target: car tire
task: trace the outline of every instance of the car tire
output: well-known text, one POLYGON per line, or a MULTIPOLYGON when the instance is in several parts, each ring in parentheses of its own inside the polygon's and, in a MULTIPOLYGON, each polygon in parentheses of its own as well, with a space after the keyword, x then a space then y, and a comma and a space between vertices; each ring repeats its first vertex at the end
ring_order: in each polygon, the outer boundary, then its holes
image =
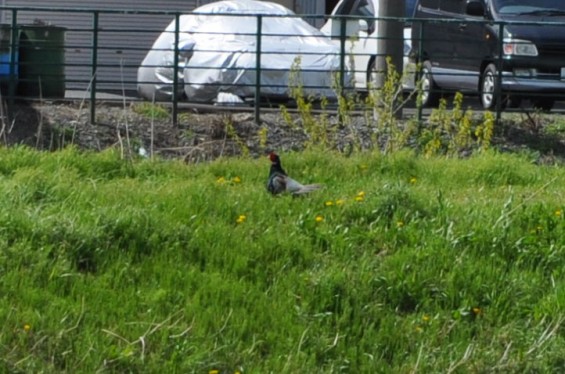
POLYGON ((440 98, 439 89, 433 78, 432 72, 431 65, 429 61, 424 61, 421 72, 421 84, 420 82, 421 92, 420 96, 421 102, 422 107, 436 107, 439 103, 440 98))
POLYGON ((550 112, 554 105, 554 100, 545 98, 543 99, 539 99, 534 101, 533 103, 533 107, 543 112, 550 112))
MULTIPOLYGON (((480 98, 482 106, 485 110, 492 110, 496 108, 497 102, 496 91, 497 93, 498 75, 498 70, 494 64, 489 64, 484 70, 481 77, 481 81, 480 98)), ((503 108, 507 100, 501 100, 501 108, 503 108)))

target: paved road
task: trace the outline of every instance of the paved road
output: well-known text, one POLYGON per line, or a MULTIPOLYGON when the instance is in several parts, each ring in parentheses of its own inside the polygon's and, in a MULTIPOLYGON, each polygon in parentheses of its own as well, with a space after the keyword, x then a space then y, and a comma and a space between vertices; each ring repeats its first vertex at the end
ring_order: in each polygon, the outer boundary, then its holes
MULTIPOLYGON (((178 107, 182 110, 191 109, 201 112, 230 111, 236 108, 240 111, 254 111, 253 106, 218 106, 211 104, 206 104, 185 102, 181 102, 178 107)), ((128 103, 144 100, 133 93, 125 96, 120 94, 101 92, 97 92, 96 96, 97 100, 108 102, 123 103, 124 101, 128 103)), ((72 100, 84 100, 86 101, 90 99, 90 94, 88 91, 68 90, 65 95, 65 99, 72 100)), ((469 108, 475 112, 480 113, 482 108, 477 97, 468 97, 463 102, 463 108, 469 108)), ((409 102, 403 111, 403 117, 412 117, 417 115, 417 111, 414 104, 409 102)), ((552 113, 565 114, 565 101, 563 102, 557 102, 552 113)), ((525 102, 521 109, 504 110, 507 112, 521 112, 525 109, 532 109, 528 102, 525 102)), ((279 111, 278 105, 273 105, 272 108, 264 106, 261 110, 262 112, 279 111)), ((430 114, 431 108, 425 108, 422 115, 426 116, 430 114)), ((449 104, 452 99, 447 98, 449 104)), ((330 106, 330 110, 337 109, 330 106)), ((292 111, 292 106, 289 107, 292 111)))

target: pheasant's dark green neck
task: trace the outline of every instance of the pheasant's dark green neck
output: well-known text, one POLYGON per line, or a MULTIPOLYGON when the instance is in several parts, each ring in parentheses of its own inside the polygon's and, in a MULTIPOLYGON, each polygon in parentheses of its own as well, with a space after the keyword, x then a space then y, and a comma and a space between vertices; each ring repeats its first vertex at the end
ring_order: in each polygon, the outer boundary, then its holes
POLYGON ((270 169, 270 174, 268 175, 274 175, 272 174, 279 173, 285 175, 287 175, 282 166, 280 162, 280 159, 277 157, 272 163, 270 169))

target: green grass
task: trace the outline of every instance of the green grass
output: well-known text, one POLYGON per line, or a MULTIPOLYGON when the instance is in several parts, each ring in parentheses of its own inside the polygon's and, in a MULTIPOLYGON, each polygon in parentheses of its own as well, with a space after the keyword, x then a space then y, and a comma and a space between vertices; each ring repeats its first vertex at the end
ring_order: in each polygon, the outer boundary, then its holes
POLYGON ((116 152, 84 153, 71 148, 57 153, 41 153, 25 148, 1 148, 0 157, 0 372, 87 373, 99 372, 228 373, 336 373, 559 372, 565 370, 565 276, 565 202, 565 172, 561 167, 537 166, 523 156, 487 153, 464 160, 438 158, 425 160, 404 152, 385 157, 375 153, 359 153, 347 158, 337 154, 311 152, 281 155, 285 168, 299 181, 325 183, 325 188, 304 198, 272 197, 264 190, 269 164, 266 159, 222 159, 209 164, 191 165, 170 161, 122 161, 116 152))

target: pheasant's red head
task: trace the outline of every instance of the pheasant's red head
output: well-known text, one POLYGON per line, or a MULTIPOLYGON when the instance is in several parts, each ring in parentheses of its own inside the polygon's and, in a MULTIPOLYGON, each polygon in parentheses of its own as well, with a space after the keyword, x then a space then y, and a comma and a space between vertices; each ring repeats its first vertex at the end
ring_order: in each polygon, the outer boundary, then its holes
POLYGON ((279 156, 274 152, 270 152, 269 157, 270 161, 274 163, 279 162, 279 156))

